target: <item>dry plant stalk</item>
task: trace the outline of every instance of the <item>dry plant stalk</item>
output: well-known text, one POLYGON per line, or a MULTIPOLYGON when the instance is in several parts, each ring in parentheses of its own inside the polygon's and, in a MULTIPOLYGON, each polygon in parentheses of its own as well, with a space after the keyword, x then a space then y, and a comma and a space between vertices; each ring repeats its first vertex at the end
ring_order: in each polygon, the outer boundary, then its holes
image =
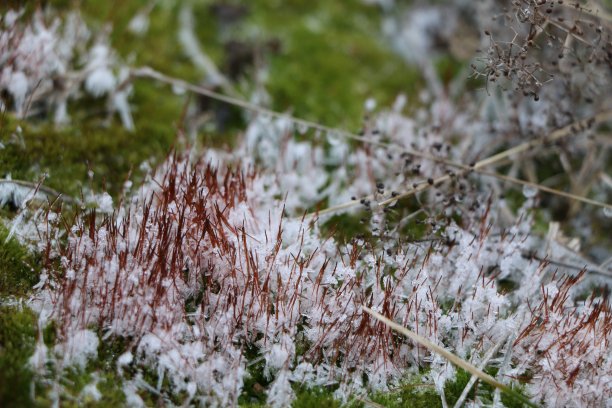
POLYGON ((462 368, 471 374, 479 378, 487 383, 527 405, 533 407, 539 407, 522 395, 516 392, 511 388, 506 385, 499 382, 494 378, 489 375, 467 361, 460 358, 442 347, 435 344, 423 337, 394 322, 377 312, 365 306, 361 306, 363 310, 392 329, 402 334, 432 351, 444 357, 457 366, 462 368))

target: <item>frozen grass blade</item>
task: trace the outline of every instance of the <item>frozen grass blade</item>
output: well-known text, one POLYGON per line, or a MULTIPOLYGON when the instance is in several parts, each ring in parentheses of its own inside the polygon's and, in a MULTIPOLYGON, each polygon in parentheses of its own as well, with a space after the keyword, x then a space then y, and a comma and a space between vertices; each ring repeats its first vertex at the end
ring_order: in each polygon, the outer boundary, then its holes
POLYGON ((501 383, 494 378, 479 369, 473 365, 425 338, 394 322, 382 315, 365 306, 361 306, 363 310, 392 329, 402 334, 432 351, 439 354, 457 366, 463 369, 494 387, 498 389, 526 405, 532 407, 539 407, 526 397, 518 393, 508 386, 501 383))

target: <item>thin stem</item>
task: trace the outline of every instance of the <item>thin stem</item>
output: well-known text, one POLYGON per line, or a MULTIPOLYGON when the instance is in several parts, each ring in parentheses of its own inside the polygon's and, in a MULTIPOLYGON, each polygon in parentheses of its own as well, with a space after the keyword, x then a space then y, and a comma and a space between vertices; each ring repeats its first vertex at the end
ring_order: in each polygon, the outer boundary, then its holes
POLYGON ((49 187, 45 186, 40 183, 36 183, 22 180, 8 179, 0 179, 0 184, 11 184, 22 187, 32 189, 30 190, 39 191, 46 196, 55 200, 59 199, 66 203, 71 204, 76 203, 76 200, 71 197, 57 191, 49 187))
MULTIPOLYGON (((454 408, 460 408, 464 403, 470 391, 478 379, 478 376, 472 375, 470 379, 466 385, 462 393, 457 401, 454 406, 454 408)), ((494 356, 505 341, 505 338, 492 347, 486 354, 478 367, 479 370, 484 370, 490 360, 494 356)))
POLYGON ((434 352, 442 356, 457 366, 476 376, 487 383, 527 405, 531 407, 539 407, 526 397, 515 391, 507 385, 501 383, 486 373, 442 347, 435 344, 426 338, 419 335, 365 306, 362 306, 362 310, 369 314, 389 327, 434 352))

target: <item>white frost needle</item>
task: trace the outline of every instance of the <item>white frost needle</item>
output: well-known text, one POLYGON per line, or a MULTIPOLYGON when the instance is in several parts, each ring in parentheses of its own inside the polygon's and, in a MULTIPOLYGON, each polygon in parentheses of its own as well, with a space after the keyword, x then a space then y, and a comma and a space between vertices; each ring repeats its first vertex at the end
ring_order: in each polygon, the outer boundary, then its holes
POLYGON ((367 307, 362 306, 363 310, 392 329, 402 334, 432 351, 444 357, 452 363, 496 388, 531 407, 539 407, 527 398, 506 385, 501 383, 488 374, 480 370, 475 366, 450 352, 444 348, 435 344, 429 340, 398 324, 367 307))

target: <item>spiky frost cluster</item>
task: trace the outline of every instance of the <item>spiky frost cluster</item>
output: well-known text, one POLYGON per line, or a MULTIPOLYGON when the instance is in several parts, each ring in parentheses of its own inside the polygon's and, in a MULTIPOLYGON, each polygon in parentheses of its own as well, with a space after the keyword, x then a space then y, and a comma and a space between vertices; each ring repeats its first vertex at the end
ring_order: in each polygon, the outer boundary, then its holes
POLYGON ((535 395, 540 395, 547 406, 560 406, 570 404, 574 406, 588 406, 596 403, 609 404, 609 396, 612 392, 611 382, 612 362, 610 355, 610 333, 612 329, 612 315, 608 304, 598 299, 590 299, 578 305, 571 299, 572 286, 584 276, 581 274, 575 277, 565 277, 554 285, 549 284, 541 287, 542 300, 532 311, 531 322, 523 328, 515 343, 515 353, 522 358, 523 364, 534 366, 535 374, 542 379, 531 386, 535 395))
POLYGON ((9 10, 1 17, 0 38, 0 89, 11 97, 2 99, 2 109, 9 109, 15 112, 18 117, 49 117, 57 124, 69 122, 68 105, 69 101, 83 97, 84 92, 95 98, 105 97, 109 113, 118 113, 124 126, 129 129, 133 129, 133 121, 127 99, 131 91, 128 68, 120 64, 115 53, 109 45, 107 35, 103 32, 93 34, 77 12, 71 12, 63 19, 38 10, 28 18, 23 17, 24 11, 9 10))
MULTIPOLYGON (((310 386, 336 384, 341 399, 369 389, 385 390, 422 365, 430 367, 429 377, 440 391, 455 374, 451 365, 424 349, 395 335, 360 311, 364 304, 476 363, 494 346, 505 350, 491 363, 500 367, 500 379, 505 382, 530 370, 535 373, 527 388, 534 393, 555 388, 545 398, 559 405, 575 401, 575 385, 589 389, 607 384, 610 308, 593 299, 571 313, 551 300, 556 292, 566 294, 578 279, 559 281, 545 262, 531 260, 527 254, 542 243, 530 236, 532 198, 508 228, 498 227, 503 207, 497 199, 477 192, 474 200, 487 203, 464 213, 462 226, 445 217, 439 221, 431 240, 411 243, 384 226, 386 213, 374 205, 372 219, 377 219, 382 245, 372 245, 358 240, 340 247, 300 215, 301 206, 283 209, 286 186, 303 186, 314 180, 344 176, 348 186, 363 177, 358 170, 350 178, 344 170, 329 174, 320 168, 328 154, 311 144, 277 143, 292 134, 286 121, 266 118, 254 121, 236 154, 210 150, 203 159, 189 160, 187 156, 171 156, 128 203, 116 209, 115 216, 98 220, 94 213, 82 218, 68 234, 68 246, 60 248, 62 273, 50 268, 50 278, 36 303, 43 314, 59 322, 63 340, 85 336, 91 326, 102 328, 107 335, 131 339, 132 346, 121 360, 121 369, 153 366, 160 378, 169 377, 174 393, 186 392, 189 399, 207 405, 235 405, 248 369, 245 347, 255 347, 265 363, 265 371, 273 381, 268 390, 268 403, 283 407, 293 398, 292 382, 310 386), (575 342, 594 359, 593 365, 576 365, 575 342), (498 286, 501 278, 520 282, 522 291, 504 293, 498 286), (542 311, 554 310, 554 317, 541 324, 542 311), (579 341, 573 334, 581 330, 594 341, 579 341), (248 149, 259 165, 242 158, 248 149), (316 153, 291 156, 295 151, 316 153), (570 381, 562 373, 574 372, 570 381)), ((370 148, 356 147, 354 153, 380 172, 390 160, 370 148)), ((70 363, 81 360, 82 348, 61 346, 54 352, 70 363)), ((126 379, 126 393, 157 386, 135 377, 126 379)), ((304 202, 316 202, 322 195, 316 188, 294 191, 304 202)), ((580 394, 580 402, 596 403, 606 394, 580 394)), ((345 141, 331 140, 351 151, 345 141)))

